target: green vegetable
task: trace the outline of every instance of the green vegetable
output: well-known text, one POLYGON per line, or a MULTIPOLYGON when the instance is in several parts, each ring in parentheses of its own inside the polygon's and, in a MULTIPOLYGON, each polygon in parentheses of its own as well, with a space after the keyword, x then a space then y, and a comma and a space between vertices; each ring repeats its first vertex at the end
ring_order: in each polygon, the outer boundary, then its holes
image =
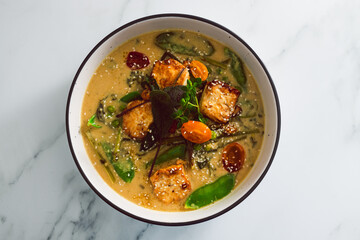
MULTIPOLYGON (((184 158, 185 156, 185 152, 186 148, 185 144, 181 144, 174 147, 161 154, 158 156, 155 164, 160 164, 173 159, 178 158, 184 158)), ((146 168, 147 168, 152 165, 152 161, 150 161, 146 164, 146 168)))
POLYGON ((96 128, 101 128, 102 126, 96 124, 95 121, 96 114, 94 114, 88 121, 87 126, 92 126, 96 128))
POLYGON ((108 106, 107 109, 107 111, 110 113, 114 113, 115 111, 115 107, 111 105, 112 106, 108 106))
MULTIPOLYGON (((102 160, 106 161, 106 159, 95 146, 97 145, 95 140, 92 136, 90 132, 91 131, 87 131, 86 133, 85 131, 85 135, 89 141, 96 153, 100 159, 100 161, 102 160)), ((112 182, 115 182, 115 178, 107 162, 104 163, 106 164, 103 164, 104 167, 112 182)))
POLYGON ((224 197, 230 193, 233 188, 235 184, 235 175, 231 174, 227 174, 217 179, 215 182, 214 182, 199 188, 192 193, 187 199, 185 203, 185 208, 192 209, 197 209, 203 207, 212 203, 224 197))
POLYGON ((193 33, 195 39, 196 38, 200 40, 195 42, 199 43, 195 46, 193 42, 189 42, 183 38, 181 33, 177 32, 165 32, 158 35, 155 40, 155 44, 159 47, 165 50, 169 50, 175 53, 193 56, 198 56, 202 55, 204 56, 208 56, 212 55, 215 50, 213 46, 210 41, 199 36, 193 33))
POLYGON ((110 161, 115 170, 119 177, 123 179, 126 182, 131 182, 135 174, 133 164, 130 157, 123 159, 122 158, 119 162, 119 158, 115 163, 113 160, 113 155, 112 148, 110 144, 106 142, 102 142, 101 145, 107 157, 110 161))
POLYGON ((148 78, 149 77, 145 75, 144 72, 143 72, 139 70, 134 70, 136 71, 131 71, 129 76, 126 81, 127 81, 128 87, 131 88, 133 84, 141 84, 141 82, 146 81, 148 78))
POLYGON ((240 58, 232 51, 228 48, 224 48, 225 55, 229 56, 231 59, 230 69, 232 74, 240 86, 243 91, 246 91, 246 81, 247 83, 246 77, 244 73, 244 70, 242 62, 240 58))
POLYGON ((116 119, 112 121, 111 124, 112 127, 117 128, 120 126, 120 121, 117 119, 116 119))
POLYGON ((196 78, 198 79, 193 79, 193 81, 189 80, 187 82, 186 88, 184 88, 185 92, 183 97, 180 101, 180 107, 174 112, 173 117, 174 119, 178 119, 179 121, 178 126, 182 126, 181 125, 189 120, 189 115, 194 112, 198 115, 198 120, 202 122, 202 123, 206 123, 206 120, 200 111, 199 103, 197 97, 196 92, 196 88, 200 86, 202 82, 200 78, 196 78))
POLYGON ((227 69, 227 60, 224 61, 226 62, 220 62, 207 57, 201 57, 201 61, 202 60, 214 66, 219 67, 223 69, 227 69))
POLYGON ((128 103, 135 100, 141 99, 141 94, 137 91, 133 91, 135 92, 131 92, 127 94, 121 98, 119 99, 123 102, 128 103))
POLYGON ((217 136, 216 139, 225 138, 229 138, 237 136, 242 136, 255 133, 259 133, 260 132, 259 129, 255 128, 254 129, 246 130, 241 130, 235 133, 230 135, 225 135, 227 134, 217 136))
POLYGON ((122 104, 119 106, 119 110, 122 111, 125 109, 126 109, 127 105, 126 104, 122 104))
POLYGON ((116 120, 116 113, 121 111, 119 110, 121 104, 115 94, 110 94, 104 98, 99 101, 99 104, 96 112, 96 116, 98 120, 106 125, 106 126, 113 127, 111 123, 115 118, 116 120))
POLYGON ((203 146, 204 151, 207 152, 212 152, 216 151, 220 148, 221 148, 230 143, 235 142, 242 140, 246 138, 246 135, 239 135, 237 136, 226 136, 229 138, 234 137, 231 141, 227 142, 213 142, 207 143, 204 145, 203 146))
POLYGON ((211 139, 216 139, 218 135, 216 131, 211 131, 211 139))
POLYGON ((112 146, 107 142, 101 142, 101 145, 104 152, 107 158, 110 162, 111 164, 113 161, 113 157, 112 146))
POLYGON ((130 157, 128 158, 120 160, 122 161, 115 162, 112 164, 115 170, 119 177, 123 179, 125 182, 130 183, 134 177, 135 175, 134 166, 132 161, 130 157))
POLYGON ((96 113, 96 116, 99 121, 104 123, 105 121, 105 113, 103 101, 102 99, 99 103, 96 113))
POLYGON ((244 100, 246 101, 242 101, 241 100, 240 105, 242 109, 242 110, 241 114, 237 117, 244 118, 250 118, 255 116, 257 112, 258 108, 258 104, 254 101, 248 100, 244 100))
POLYGON ((112 162, 111 162, 115 170, 119 177, 123 179, 125 182, 130 183, 134 177, 135 176, 135 172, 134 165, 132 161, 131 157, 130 157, 122 151, 121 147, 122 137, 122 131, 123 130, 119 129, 118 135, 114 149, 112 158, 112 162))
POLYGON ((210 141, 203 144, 202 145, 202 149, 206 152, 211 152, 216 151, 220 148, 221 148, 230 143, 239 141, 244 139, 250 134, 258 133, 260 132, 259 129, 253 129, 249 130, 239 131, 231 135, 222 135, 216 136, 216 138, 210 140, 210 141), (224 139, 230 139, 230 141, 220 141, 224 139))
POLYGON ((207 166, 207 165, 209 161, 207 158, 204 158, 196 160, 196 163, 199 169, 202 169, 207 166))

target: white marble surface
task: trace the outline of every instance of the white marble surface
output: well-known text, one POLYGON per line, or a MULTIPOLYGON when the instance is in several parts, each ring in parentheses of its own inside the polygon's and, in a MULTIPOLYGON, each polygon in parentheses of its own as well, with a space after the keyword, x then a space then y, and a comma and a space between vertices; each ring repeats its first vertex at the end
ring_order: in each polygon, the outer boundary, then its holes
POLYGON ((167 1, 138 1, 40 0, 32 1, 16 0, 12 1, 0 0, 0 207, 0 239, 231 239, 360 239, 360 13, 360 0, 287 1, 283 0, 269 1, 261 0, 227 1, 182 1, 178 3, 167 1), (282 131, 277 155, 270 170, 258 188, 241 204, 231 211, 213 220, 201 224, 184 227, 166 227, 151 225, 132 219, 112 209, 91 190, 79 173, 69 151, 65 133, 65 108, 68 91, 76 71, 85 56, 103 37, 116 28, 134 19, 151 14, 167 12, 187 13, 211 19, 233 30, 255 50, 265 63, 278 89, 282 109, 282 131))

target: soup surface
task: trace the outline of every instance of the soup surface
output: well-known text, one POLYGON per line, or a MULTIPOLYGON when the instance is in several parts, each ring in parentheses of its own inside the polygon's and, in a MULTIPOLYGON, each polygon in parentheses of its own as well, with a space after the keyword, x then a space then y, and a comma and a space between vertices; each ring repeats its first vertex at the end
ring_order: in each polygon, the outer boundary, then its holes
POLYGON ((233 51, 217 41, 197 33, 174 29, 165 31, 146 33, 130 40, 119 46, 104 59, 94 74, 87 88, 82 107, 82 132, 87 152, 94 166, 104 180, 119 194, 138 205, 148 208, 166 211, 183 211, 195 209, 209 204, 225 196, 242 182, 255 163, 261 148, 264 132, 264 112, 261 97, 254 78, 246 66, 233 51))

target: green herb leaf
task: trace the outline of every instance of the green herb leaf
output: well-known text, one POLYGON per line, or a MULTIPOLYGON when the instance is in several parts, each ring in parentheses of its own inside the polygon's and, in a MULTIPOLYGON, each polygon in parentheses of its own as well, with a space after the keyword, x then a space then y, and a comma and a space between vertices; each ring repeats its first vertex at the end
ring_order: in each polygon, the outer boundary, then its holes
POLYGON ((102 126, 96 124, 95 121, 96 114, 94 114, 88 121, 87 126, 92 126, 96 128, 101 128, 102 126))
POLYGON ((196 88, 202 85, 202 83, 201 78, 193 78, 192 80, 188 80, 187 82, 186 89, 185 88, 183 89, 187 91, 183 94, 183 98, 180 101, 180 106, 175 112, 172 117, 179 120, 178 127, 179 127, 184 123, 188 121, 191 114, 197 114, 198 120, 204 123, 206 122, 206 120, 201 113, 200 110, 199 104, 196 93, 197 89, 196 88))
POLYGON ((242 90, 246 91, 246 77, 244 73, 243 65, 241 59, 232 51, 228 48, 225 48, 224 51, 225 55, 229 56, 231 58, 230 69, 232 74, 240 86, 242 90))

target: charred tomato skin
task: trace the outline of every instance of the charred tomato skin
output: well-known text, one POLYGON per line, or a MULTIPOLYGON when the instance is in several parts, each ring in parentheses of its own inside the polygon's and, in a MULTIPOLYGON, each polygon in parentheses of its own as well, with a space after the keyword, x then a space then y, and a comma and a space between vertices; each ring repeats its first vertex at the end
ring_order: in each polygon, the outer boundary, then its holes
POLYGON ((222 161, 224 169, 231 173, 236 172, 238 172, 243 167, 245 160, 245 151, 243 147, 238 143, 231 143, 226 146, 225 147, 222 154, 222 161))

